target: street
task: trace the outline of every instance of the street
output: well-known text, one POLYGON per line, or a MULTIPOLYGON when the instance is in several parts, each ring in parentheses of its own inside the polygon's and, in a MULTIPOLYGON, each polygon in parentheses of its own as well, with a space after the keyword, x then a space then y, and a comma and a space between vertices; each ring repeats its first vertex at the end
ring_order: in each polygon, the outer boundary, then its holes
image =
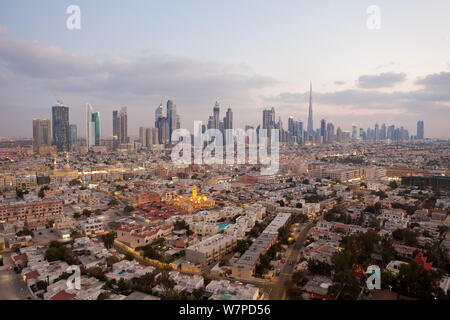
POLYGON ((295 267, 295 262, 291 265, 288 264, 288 261, 292 261, 296 262, 300 256, 300 251, 302 248, 307 237, 308 232, 314 225, 314 223, 308 223, 299 234, 293 247, 290 251, 289 257, 286 261, 286 263, 282 266, 280 274, 277 282, 273 285, 269 295, 271 300, 279 300, 284 298, 285 290, 285 282, 290 279, 295 267))
POLYGON ((5 254, 2 254, 4 263, 4 267, 0 267, 0 300, 20 300, 25 298, 29 296, 28 290, 24 282, 21 280, 20 275, 16 274, 13 270, 8 271, 8 266, 14 266, 11 258, 9 253, 5 254))

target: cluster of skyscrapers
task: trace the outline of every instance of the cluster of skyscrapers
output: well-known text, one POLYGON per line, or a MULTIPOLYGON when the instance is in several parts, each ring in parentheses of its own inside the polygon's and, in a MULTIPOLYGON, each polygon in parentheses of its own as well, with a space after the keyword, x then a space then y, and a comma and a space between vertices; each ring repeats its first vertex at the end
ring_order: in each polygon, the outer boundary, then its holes
POLYGON ((414 139, 420 140, 424 139, 424 123, 421 119, 417 124, 417 135, 414 137, 410 136, 408 130, 403 127, 396 128, 395 125, 387 126, 383 123, 380 127, 377 123, 374 128, 368 128, 365 130, 355 125, 352 126, 352 132, 344 131, 339 127, 335 130, 334 124, 323 119, 320 121, 320 128, 314 130, 313 120, 312 85, 311 83, 310 88, 308 118, 307 129, 304 131, 303 122, 295 120, 293 116, 289 116, 288 121, 288 128, 286 132, 282 126, 281 118, 276 124, 275 119, 275 112, 274 108, 263 110, 263 129, 280 129, 280 138, 281 142, 304 144, 308 143, 321 144, 331 144, 335 142, 347 142, 351 140, 378 141, 386 140, 399 141, 414 139))
POLYGON ((65 106, 59 101, 55 106, 52 107, 52 119, 50 125, 50 119, 33 119, 33 148, 35 152, 47 152, 52 146, 56 146, 56 151, 60 152, 65 151, 71 151, 76 150, 77 136, 77 125, 69 123, 69 108, 65 106))
MULTIPOLYGON (((408 130, 402 127, 397 128, 393 125, 389 126, 375 124, 374 128, 363 129, 354 124, 351 131, 344 131, 339 127, 335 130, 334 123, 321 119, 320 128, 314 129, 313 117, 312 83, 310 89, 308 119, 306 131, 302 121, 295 120, 293 116, 288 117, 288 130, 284 130, 281 118, 276 121, 275 111, 274 107, 263 110, 262 129, 267 129, 269 137, 272 129, 280 129, 280 139, 281 143, 316 144, 330 144, 336 142, 347 142, 351 140, 376 141, 390 140, 399 141, 414 139, 420 140, 424 139, 424 120, 417 121, 417 136, 410 136, 408 130)), ((69 123, 69 108, 58 101, 56 105, 52 107, 52 119, 33 119, 33 151, 46 153, 53 148, 58 152, 75 151, 77 147, 77 126, 69 123)), ((180 116, 177 112, 177 106, 172 100, 168 100, 165 114, 162 100, 155 112, 155 122, 154 127, 139 127, 139 136, 141 147, 149 149, 156 145, 167 145, 172 143, 171 138, 173 132, 181 127, 180 116)), ((128 136, 128 110, 126 106, 121 109, 113 111, 113 140, 112 145, 114 150, 134 148, 133 143, 128 136)), ((100 112, 93 112, 92 105, 86 104, 86 146, 88 150, 95 146, 101 146, 101 135, 100 112)), ((216 129, 224 133, 228 129, 233 129, 233 109, 228 108, 224 118, 220 119, 220 105, 217 100, 213 108, 213 114, 209 117, 206 125, 195 129, 204 133, 209 129, 216 129)), ((246 126, 245 131, 254 127, 246 126)), ((255 129, 259 132, 261 125, 255 129)))

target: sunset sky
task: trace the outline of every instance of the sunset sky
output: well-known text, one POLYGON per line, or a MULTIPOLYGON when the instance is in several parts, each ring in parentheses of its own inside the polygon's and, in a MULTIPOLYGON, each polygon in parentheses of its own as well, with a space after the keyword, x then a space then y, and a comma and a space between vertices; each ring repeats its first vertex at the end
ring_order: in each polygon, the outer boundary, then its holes
POLYGON ((129 134, 136 135, 140 126, 154 126, 154 111, 162 98, 175 100, 184 128, 192 130, 194 120, 207 121, 217 97, 222 105, 221 118, 229 106, 233 108, 235 128, 262 123, 262 109, 273 106, 286 127, 289 114, 307 123, 309 81, 313 83, 314 127, 318 127, 322 117, 347 131, 355 123, 365 129, 379 123, 403 125, 415 136, 417 120, 424 120, 426 137, 450 138, 450 1, 446 0, 311 1, 291 0, 188 0, 159 1, 137 0, 58 0, 3 0, 0 6, 0 136, 32 137, 32 118, 50 118, 52 105, 59 99, 70 107, 70 122, 78 125, 79 136, 84 138, 85 126, 83 122, 86 102, 101 113, 102 137, 112 135, 112 111, 127 105, 129 114, 129 134), (68 30, 66 8, 73 3, 81 8, 81 30, 68 30), (371 31, 366 24, 369 15, 366 11, 370 5, 378 5, 381 11, 381 29, 371 31))

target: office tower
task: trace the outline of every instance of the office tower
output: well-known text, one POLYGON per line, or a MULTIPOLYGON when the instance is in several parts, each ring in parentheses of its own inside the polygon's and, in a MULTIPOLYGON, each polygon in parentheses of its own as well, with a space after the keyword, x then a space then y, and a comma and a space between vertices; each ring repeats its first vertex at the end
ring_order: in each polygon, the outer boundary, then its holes
POLYGON ((161 100, 161 104, 156 108, 155 113, 155 128, 158 128, 159 119, 164 117, 163 114, 163 105, 161 100))
POLYGON ((220 105, 218 101, 216 101, 213 110, 213 114, 214 124, 213 128, 218 129, 219 129, 220 121, 220 105))
POLYGON ((127 107, 123 107, 120 111, 113 111, 113 132, 114 148, 117 149, 119 148, 120 144, 127 144, 128 142, 128 116, 127 107))
POLYGON ((139 130, 139 135, 142 147, 146 147, 147 145, 147 141, 146 128, 144 127, 140 127, 139 130))
POLYGON ((145 140, 147 149, 152 149, 153 145, 153 128, 146 128, 145 133, 145 140))
POLYGON ((33 119, 33 151, 38 153, 41 146, 49 146, 52 144, 51 131, 51 120, 49 119, 33 119))
POLYGON ((53 143, 56 147, 58 152, 65 151, 69 149, 68 139, 69 121, 69 108, 65 106, 59 101, 58 104, 52 107, 52 121, 53 139, 53 143))
POLYGON ((113 145, 114 149, 118 149, 120 144, 119 135, 120 137, 120 121, 119 112, 117 111, 113 111, 113 145))
POLYGON ((294 118, 292 115, 288 117, 288 133, 289 131, 292 135, 294 132, 294 118))
POLYGON ((328 143, 333 143, 334 139, 334 126, 331 122, 327 124, 326 137, 327 144, 328 143))
POLYGON ((392 125, 388 127, 387 132, 387 139, 393 140, 394 138, 395 127, 396 126, 392 125))
POLYGON ((358 138, 358 129, 356 125, 352 125, 352 139, 357 140, 358 138))
POLYGON ((213 116, 211 116, 208 118, 207 129, 214 129, 215 127, 215 121, 213 116))
POLYGON ((419 120, 417 123, 417 139, 422 140, 424 139, 424 122, 423 120, 419 120))
POLYGON ((169 141, 171 141, 171 139, 173 131, 175 131, 177 127, 177 111, 176 106, 172 100, 168 100, 167 105, 167 112, 166 117, 168 121, 169 131, 169 141))
POLYGON ((327 133, 326 121, 327 120, 323 119, 321 121, 321 131, 322 143, 326 143, 327 141, 327 135, 326 131, 327 133))
POLYGON ((269 130, 275 127, 275 109, 272 107, 271 109, 267 109, 263 110, 263 129, 265 129, 269 130))
POLYGON ((92 121, 94 129, 94 140, 95 146, 100 146, 100 136, 101 132, 100 125, 100 113, 98 112, 96 112, 92 114, 92 121))
POLYGON ((69 127, 69 131, 68 129, 69 134, 68 138, 69 144, 69 150, 72 151, 76 151, 77 149, 77 125, 73 124, 70 124, 69 127))
POLYGON ((338 127, 336 133, 336 140, 339 144, 340 143, 343 141, 342 136, 342 131, 340 127, 338 127))
POLYGON ((381 125, 380 134, 380 140, 385 140, 386 138, 386 126, 384 123, 381 125))
POLYGON ((123 143, 128 143, 128 116, 127 107, 123 107, 120 112, 120 142, 123 143))
POLYGON ((86 108, 86 144, 88 151, 95 143, 95 125, 92 120, 93 120, 93 110, 91 105, 87 103, 86 108))
POLYGON ((233 129, 233 113, 231 108, 228 108, 226 115, 224 119, 225 127, 225 129, 233 129))
POLYGON ((380 140, 380 132, 378 122, 377 124, 376 122, 373 136, 373 140, 378 141, 380 140))
POLYGON ((310 84, 310 92, 309 107, 309 111, 307 129, 308 133, 314 135, 313 121, 313 117, 312 100, 312 81, 310 84))
POLYGON ((152 128, 152 145, 158 145, 159 143, 159 136, 158 129, 156 128, 152 128))

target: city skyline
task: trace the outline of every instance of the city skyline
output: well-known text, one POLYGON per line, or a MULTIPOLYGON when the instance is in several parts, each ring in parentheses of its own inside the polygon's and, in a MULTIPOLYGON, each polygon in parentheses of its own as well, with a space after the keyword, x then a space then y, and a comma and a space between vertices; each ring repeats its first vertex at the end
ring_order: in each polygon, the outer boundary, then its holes
MULTIPOLYGON (((450 129, 446 122, 450 115, 448 90, 450 75, 450 62, 445 54, 450 46, 443 13, 450 5, 443 1, 435 8, 422 4, 408 4, 408 19, 418 22, 408 26, 400 5, 381 0, 382 24, 379 31, 366 28, 367 6, 356 1, 338 5, 328 0, 320 5, 292 2, 278 7, 274 1, 257 8, 246 3, 236 14, 237 1, 206 6, 195 15, 201 1, 191 6, 181 3, 153 6, 137 0, 135 7, 123 10, 120 1, 110 5, 106 15, 101 7, 105 2, 92 3, 79 1, 83 16, 82 30, 73 31, 65 27, 67 0, 55 5, 45 2, 26 4, 36 14, 25 19, 10 19, 21 16, 19 4, 2 4, 0 34, 0 58, 2 69, 0 93, 3 98, 0 107, 4 114, 0 136, 31 137, 33 133, 25 117, 48 118, 48 108, 57 98, 72 108, 71 122, 83 129, 85 104, 89 101, 103 116, 125 104, 130 110, 130 135, 137 136, 139 126, 151 126, 155 107, 163 96, 177 102, 177 112, 184 115, 183 126, 192 131, 194 121, 202 119, 216 97, 220 97, 222 105, 231 106, 235 113, 234 126, 257 125, 254 115, 273 106, 282 120, 292 115, 307 126, 310 81, 314 82, 314 128, 319 127, 322 118, 340 125, 342 130, 349 130, 353 124, 366 128, 373 123, 400 123, 411 132, 415 132, 417 120, 422 118, 428 125, 427 136, 433 138, 450 138, 450 129), (171 10, 186 30, 175 29, 159 17, 171 10), (269 21, 272 15, 290 23, 262 25, 258 22, 252 28, 247 19, 269 21), (225 22, 231 17, 241 32, 231 38, 225 22), (212 47, 205 47, 204 41, 221 37, 225 40, 212 47), (124 23, 121 14, 135 18, 136 26, 124 23), (182 6, 188 14, 181 16, 172 9, 182 6), (115 38, 107 37, 112 27, 115 31, 115 38), (211 25, 211 30, 203 32, 205 25, 211 25), (44 12, 50 19, 39 19, 44 12), (127 32, 137 35, 129 40, 127 32), (426 13, 426 21, 417 18, 426 13), (298 14, 299 20, 287 20, 298 14), (147 12, 150 17, 143 17, 141 12, 147 12), (159 22, 162 28, 153 28, 159 22)), ((105 115, 101 130, 111 132, 111 123, 105 115)))

